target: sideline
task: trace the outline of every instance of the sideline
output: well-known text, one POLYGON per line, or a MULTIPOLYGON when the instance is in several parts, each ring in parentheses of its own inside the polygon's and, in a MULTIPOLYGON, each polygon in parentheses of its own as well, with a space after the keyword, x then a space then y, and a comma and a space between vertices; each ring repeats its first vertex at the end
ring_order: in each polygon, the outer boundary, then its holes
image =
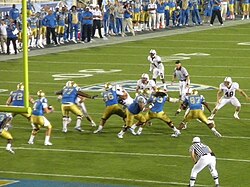
MULTIPOLYGON (((221 26, 217 25, 218 23, 211 27, 210 25, 194 26, 179 28, 173 28, 166 31, 166 29, 161 30, 152 32, 147 31, 143 33, 139 33, 134 37, 131 36, 127 37, 109 37, 108 40, 104 40, 98 39, 94 42, 92 43, 82 44, 62 45, 55 47, 48 47, 43 49, 39 49, 33 50, 29 52, 29 57, 43 55, 62 52, 88 48, 103 46, 128 42, 137 41, 148 39, 156 38, 160 37, 177 35, 208 30, 225 28, 228 27, 241 25, 248 24, 250 23, 250 20, 243 20, 243 22, 240 18, 240 20, 229 21, 225 21, 224 26, 221 26)), ((20 53, 16 55, 1 55, 0 61, 5 61, 22 58, 22 53, 20 53)))

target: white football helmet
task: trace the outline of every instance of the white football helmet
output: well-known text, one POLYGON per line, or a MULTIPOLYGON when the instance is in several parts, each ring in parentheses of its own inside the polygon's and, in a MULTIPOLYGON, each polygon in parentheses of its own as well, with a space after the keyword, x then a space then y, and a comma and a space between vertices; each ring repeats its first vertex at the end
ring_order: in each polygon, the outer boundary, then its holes
POLYGON ((192 141, 192 143, 200 143, 201 141, 199 137, 194 137, 192 141))
POLYGON ((17 90, 24 90, 24 86, 22 82, 18 84, 17 85, 17 90))
POLYGON ((143 73, 141 77, 141 79, 143 83, 149 81, 149 75, 145 73, 143 73))
POLYGON ((186 94, 187 95, 191 95, 193 91, 193 89, 192 88, 188 88, 186 94))
POLYGON ((41 90, 40 89, 37 93, 38 97, 44 97, 45 95, 45 93, 41 90))
POLYGON ((149 52, 152 57, 154 57, 156 54, 156 50, 152 49, 151 48, 150 52, 149 52))
POLYGON ((228 87, 230 87, 232 84, 232 78, 230 77, 226 77, 224 80, 224 85, 228 87))
POLYGON ((110 90, 112 88, 112 84, 108 82, 109 83, 105 83, 104 88, 106 91, 110 90))
POLYGON ((115 87, 117 91, 122 91, 122 86, 117 84, 115 87))

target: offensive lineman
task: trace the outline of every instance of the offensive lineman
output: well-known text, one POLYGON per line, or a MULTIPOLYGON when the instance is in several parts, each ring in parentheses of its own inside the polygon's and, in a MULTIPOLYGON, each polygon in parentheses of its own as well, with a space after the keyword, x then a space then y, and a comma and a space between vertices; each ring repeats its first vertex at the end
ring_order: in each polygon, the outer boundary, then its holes
POLYGON ((166 90, 167 90, 167 88, 164 77, 165 77, 164 74, 164 66, 161 60, 161 57, 157 55, 156 50, 151 49, 149 53, 151 54, 147 58, 150 63, 150 67, 149 71, 153 73, 152 79, 153 79, 156 84, 156 80, 158 76, 159 76, 163 84, 163 89, 166 90))
POLYGON ((232 82, 232 78, 230 77, 226 77, 224 80, 224 82, 220 84, 219 89, 219 90, 217 93, 217 102, 216 106, 209 117, 209 119, 213 119, 218 110, 219 110, 225 105, 229 103, 230 103, 237 108, 235 109, 234 118, 236 119, 240 119, 238 115, 240 111, 241 107, 241 105, 239 101, 236 97, 236 91, 239 91, 241 95, 245 97, 248 100, 250 100, 249 96, 242 90, 239 88, 239 84, 236 82, 232 82))

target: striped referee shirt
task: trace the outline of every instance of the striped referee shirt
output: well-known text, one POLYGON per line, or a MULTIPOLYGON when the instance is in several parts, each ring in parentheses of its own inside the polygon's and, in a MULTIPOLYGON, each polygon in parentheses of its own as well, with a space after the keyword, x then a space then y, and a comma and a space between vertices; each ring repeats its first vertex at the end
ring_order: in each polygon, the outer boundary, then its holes
POLYGON ((196 143, 192 144, 192 145, 189 150, 190 154, 193 150, 198 160, 201 156, 202 156, 212 152, 210 152, 210 149, 207 145, 200 143, 196 143))
POLYGON ((179 69, 175 68, 174 73, 173 72, 174 77, 175 77, 180 81, 186 81, 186 77, 189 76, 188 71, 186 70, 187 69, 181 66, 181 68, 179 69))

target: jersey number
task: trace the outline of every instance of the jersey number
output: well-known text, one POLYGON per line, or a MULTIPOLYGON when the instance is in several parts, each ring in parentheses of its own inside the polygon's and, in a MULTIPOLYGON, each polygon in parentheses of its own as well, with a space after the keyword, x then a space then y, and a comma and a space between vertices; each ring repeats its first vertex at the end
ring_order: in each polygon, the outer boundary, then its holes
POLYGON ((232 92, 225 92, 225 96, 228 97, 232 97, 234 94, 234 92, 230 91, 232 92))

